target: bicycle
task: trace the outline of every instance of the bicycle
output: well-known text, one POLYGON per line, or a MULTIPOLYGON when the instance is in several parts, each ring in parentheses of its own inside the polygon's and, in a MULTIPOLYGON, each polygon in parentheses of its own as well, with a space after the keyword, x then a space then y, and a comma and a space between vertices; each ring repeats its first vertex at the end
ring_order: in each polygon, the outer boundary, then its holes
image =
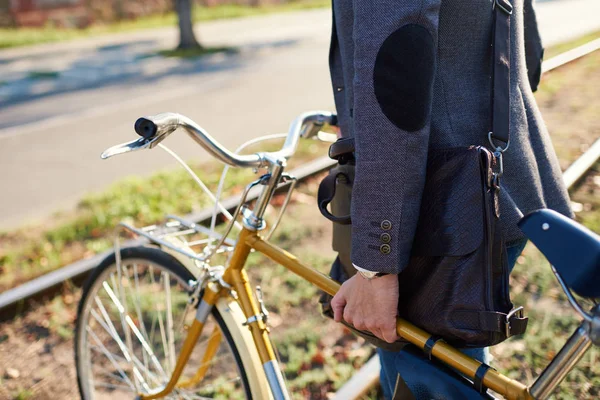
MULTIPOLYGON (((178 398, 223 398, 288 399, 289 395, 269 336, 268 315, 259 288, 254 294, 244 267, 251 251, 259 252, 333 296, 341 285, 325 275, 303 264, 293 255, 269 242, 269 238, 284 214, 297 179, 285 172, 286 161, 293 156, 300 138, 325 138, 321 130, 326 125, 336 126, 336 115, 326 112, 310 112, 301 115, 293 121, 287 135, 272 135, 264 138, 285 137, 285 143, 279 151, 242 155, 228 151, 192 120, 177 114, 167 113, 139 119, 134 126, 141 139, 112 147, 103 153, 102 158, 159 146, 170 152, 161 142, 180 127, 214 157, 226 164, 216 196, 210 195, 215 204, 210 229, 171 215, 164 224, 138 228, 122 222, 119 227, 147 241, 145 245, 121 249, 117 238, 114 252, 96 268, 84 287, 78 311, 75 346, 78 383, 82 399, 122 398, 134 395, 139 399, 178 398), (245 188, 238 205, 232 215, 219 201, 228 166, 267 171, 245 188), (266 235, 265 211, 275 192, 286 186, 288 191, 275 223, 266 235), (219 234, 216 226, 216 217, 221 213, 230 221, 219 234), (253 208, 246 203, 250 191, 262 187, 253 208), (240 230, 236 241, 230 235, 235 226, 240 230)), ((586 250, 579 260, 587 277, 599 275, 600 239, 548 211, 540 211, 526 218, 523 228, 530 238, 555 264, 554 272, 573 307, 583 318, 581 325, 531 387, 511 379, 469 357, 442 341, 437 341, 429 350, 431 355, 470 379, 509 399, 546 399, 592 345, 600 346, 600 307, 596 302, 589 314, 581 308, 571 293, 570 287, 575 287, 585 276, 572 277, 556 254, 556 243, 549 252, 540 236, 551 225, 554 232, 569 231, 586 250), (567 280, 561 276, 566 271, 567 280)), ((428 342, 431 335, 399 317, 397 324, 398 335, 422 350, 428 342)), ((188 167, 188 171, 206 192, 211 193, 188 167)), ((600 297, 596 289, 593 297, 600 297)))

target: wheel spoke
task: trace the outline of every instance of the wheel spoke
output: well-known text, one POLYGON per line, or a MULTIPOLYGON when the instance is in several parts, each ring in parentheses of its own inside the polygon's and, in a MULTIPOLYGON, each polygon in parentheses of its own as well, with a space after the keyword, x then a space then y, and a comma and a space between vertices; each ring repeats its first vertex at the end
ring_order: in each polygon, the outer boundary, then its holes
MULTIPOLYGON (((164 358, 167 364, 167 369, 171 372, 175 364, 170 364, 169 349, 167 342, 166 332, 164 324, 163 319, 161 308, 161 303, 157 301, 154 302, 156 310, 156 315, 157 319, 162 342, 164 358)), ((151 284, 155 284, 155 280, 154 271, 150 267, 151 284)), ((162 273, 159 279, 159 285, 162 278, 162 273)))
POLYGON ((158 322, 161 339, 163 348, 164 358, 167 364, 167 369, 171 370, 169 363, 170 363, 169 352, 168 354, 169 349, 167 343, 165 329, 159 303, 157 301, 156 304, 156 312, 158 316, 158 322))
MULTIPOLYGON (((122 353, 124 348, 125 350, 122 357, 117 354, 111 353, 109 352, 114 359, 119 359, 124 362, 130 365, 133 365, 134 372, 137 377, 141 376, 139 369, 145 372, 148 377, 157 385, 161 385, 164 383, 153 373, 149 369, 145 369, 144 365, 140 361, 136 356, 130 356, 127 352, 125 345, 120 338, 114 338, 118 345, 122 353)), ((99 321, 100 325, 110 334, 109 329, 106 325, 99 321)), ((144 387, 148 388, 147 384, 142 377, 141 382, 144 387)), ((91 315, 96 319, 99 318, 97 313, 95 315, 91 315)), ((100 345, 102 345, 99 338, 98 340, 100 345)), ((94 311, 92 309, 92 314, 94 311)))
MULTIPOLYGON (((142 386, 147 387, 146 383, 138 369, 135 365, 135 361, 140 362, 135 355, 130 353, 117 332, 112 322, 108 316, 105 309, 100 300, 96 296, 96 301, 105 322, 103 322, 98 314, 94 309, 90 310, 91 314, 94 318, 116 342, 128 363, 131 365, 134 378, 140 382, 142 386)), ((139 389, 137 383, 135 386, 138 391, 139 389)))
MULTIPOLYGON (((119 314, 121 324, 125 337, 125 342, 130 354, 134 354, 133 350, 133 346, 131 338, 131 334, 127 326, 125 319, 125 312, 121 312, 121 308, 119 314)), ((117 256, 116 262, 117 268, 118 278, 116 281, 114 273, 110 273, 110 278, 113 284, 113 287, 119 288, 119 295, 122 297, 123 295, 122 287, 121 282, 121 264, 119 254, 120 256, 120 252, 116 252, 117 256)), ((116 306, 118 304, 113 298, 113 302, 116 306)), ((137 380, 137 373, 133 375, 137 380)), ((109 286, 105 280, 104 285, 109 286)), ((137 383, 135 387, 138 387, 137 383)), ((121 302, 124 302, 122 298, 122 300, 121 302)))
POLYGON ((167 376, 162 366, 147 342, 145 341, 140 332, 135 325, 132 320, 130 316, 125 314, 125 311, 123 306, 116 297, 114 293, 109 284, 105 281, 103 284, 104 288, 113 302, 117 307, 118 310, 121 317, 130 328, 138 339, 143 348, 147 351, 155 367, 160 371, 162 375, 167 376))
POLYGON ((168 365, 170 365, 169 372, 173 371, 176 363, 176 353, 174 341, 174 337, 172 311, 171 295, 170 284, 170 280, 168 275, 166 272, 162 272, 162 278, 165 286, 166 308, 167 329, 168 339, 168 350, 169 361, 168 365))
MULTIPOLYGON (((113 263, 102 265, 94 280, 84 293, 82 299, 82 307, 78 317, 77 369, 81 391, 84 399, 97 398, 127 398, 136 393, 151 393, 162 389, 169 380, 177 362, 178 353, 186 338, 186 326, 193 316, 193 304, 187 301, 191 289, 186 283, 196 279, 180 265, 169 265, 169 260, 156 249, 142 248, 120 251, 113 263)), ((201 375, 201 379, 192 379, 187 387, 182 378, 179 384, 165 399, 203 400, 215 397, 237 398, 248 393, 246 377, 242 379, 233 344, 224 324, 217 314, 212 314, 206 322, 206 330, 198 340, 193 354, 185 368, 193 373, 189 376, 201 375)))
POLYGON ((92 328, 87 327, 87 333, 92 336, 93 340, 97 343, 98 347, 111 363, 118 371, 121 376, 131 387, 131 388, 136 389, 134 385, 129 378, 125 372, 120 366, 117 362, 114 357, 106 348, 102 343, 95 333, 90 329, 92 328))
MULTIPOLYGON (((99 372, 98 373, 108 378, 110 378, 126 384, 129 384, 130 380, 129 382, 125 380, 122 376, 119 376, 114 373, 114 371, 110 371, 104 368, 98 366, 97 365, 95 369, 99 372)), ((130 389, 135 390, 135 389, 132 384, 130 389)))
MULTIPOLYGON (((145 325, 141 311, 139 301, 142 299, 139 288, 139 280, 138 276, 137 263, 133 263, 133 267, 135 294, 132 296, 136 311, 139 325, 140 325, 142 333, 147 342, 150 342, 146 329, 145 325)), ((142 355, 145 368, 148 370, 148 357, 146 352, 142 352, 142 355)), ((134 290, 128 282, 128 286, 130 289, 130 293, 134 290)), ((129 281, 127 272, 125 275, 129 281)), ((127 271, 126 267, 123 268, 127 271)))
POLYGON ((136 392, 136 390, 127 386, 122 385, 118 385, 95 381, 94 383, 94 387, 103 387, 108 388, 112 390, 119 389, 124 389, 130 392, 136 392))

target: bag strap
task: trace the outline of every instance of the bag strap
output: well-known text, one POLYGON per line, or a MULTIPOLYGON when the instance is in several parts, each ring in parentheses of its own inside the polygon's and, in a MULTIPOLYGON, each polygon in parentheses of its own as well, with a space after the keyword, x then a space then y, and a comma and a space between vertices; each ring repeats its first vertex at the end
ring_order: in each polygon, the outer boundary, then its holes
POLYGON ((510 311, 509 313, 505 313, 489 311, 458 311, 454 312, 451 318, 452 325, 460 329, 480 330, 502 334, 507 338, 516 335, 524 334, 528 323, 528 318, 523 315, 523 308, 519 307, 510 311))
POLYGON ((491 129, 488 135, 488 138, 494 150, 501 152, 505 151, 509 147, 510 141, 509 133, 510 129, 510 26, 510 19, 513 9, 511 3, 507 0, 493 0, 493 11, 494 9, 492 36, 492 61, 491 104, 491 129), (501 146, 494 142, 501 142, 501 146))

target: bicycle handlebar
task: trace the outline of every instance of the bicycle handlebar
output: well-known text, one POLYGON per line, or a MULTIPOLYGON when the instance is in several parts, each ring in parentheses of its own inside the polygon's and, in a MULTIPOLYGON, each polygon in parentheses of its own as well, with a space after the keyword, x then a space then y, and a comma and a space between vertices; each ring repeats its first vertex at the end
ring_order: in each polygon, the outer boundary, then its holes
POLYGON ((300 137, 309 138, 317 135, 324 124, 337 125, 337 116, 333 113, 322 111, 302 113, 295 119, 290 126, 286 140, 281 150, 269 153, 263 152, 250 155, 239 155, 231 152, 222 145, 192 120, 182 115, 174 113, 165 113, 154 116, 138 118, 134 127, 137 134, 141 136, 145 142, 144 147, 153 147, 181 126, 194 140, 213 156, 225 163, 235 167, 259 167, 264 166, 266 162, 282 158, 288 159, 295 153, 300 137))
POLYGON ((201 146, 212 155, 221 161, 232 166, 247 167, 256 167, 262 165, 262 159, 258 154, 246 155, 237 155, 231 152, 220 144, 217 140, 212 137, 192 120, 182 115, 174 113, 165 113, 154 116, 139 118, 135 124, 135 131, 141 136, 148 140, 162 141, 165 137, 173 132, 179 127, 184 128, 189 135, 201 146))

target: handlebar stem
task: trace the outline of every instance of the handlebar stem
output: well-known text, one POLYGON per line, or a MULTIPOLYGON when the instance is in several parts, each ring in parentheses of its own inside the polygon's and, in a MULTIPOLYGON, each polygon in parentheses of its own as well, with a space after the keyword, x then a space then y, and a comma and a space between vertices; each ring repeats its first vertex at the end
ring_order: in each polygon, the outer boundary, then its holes
POLYGON ((274 161, 271 165, 270 172, 270 177, 252 210, 245 213, 243 220, 243 225, 248 229, 254 231, 262 230, 265 226, 264 221, 264 214, 278 185, 281 180, 286 164, 285 158, 282 158, 274 161))

